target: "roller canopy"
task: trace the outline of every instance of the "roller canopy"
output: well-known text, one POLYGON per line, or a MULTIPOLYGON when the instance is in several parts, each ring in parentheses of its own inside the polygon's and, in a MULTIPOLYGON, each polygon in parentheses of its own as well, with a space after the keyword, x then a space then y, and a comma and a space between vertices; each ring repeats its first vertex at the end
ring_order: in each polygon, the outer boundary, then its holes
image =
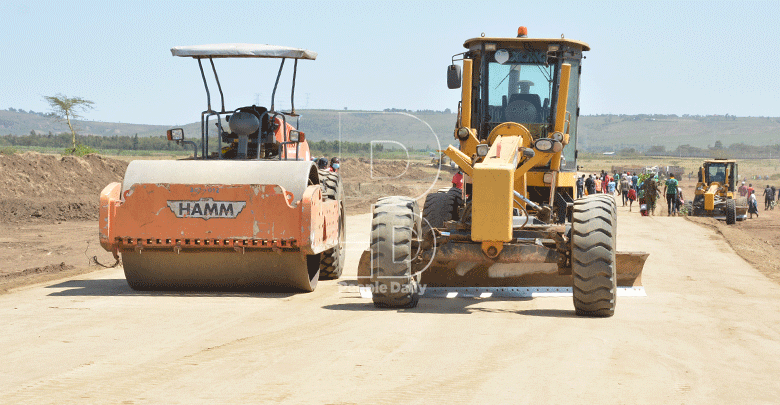
POLYGON ((195 161, 135 160, 128 165, 122 185, 122 194, 135 184, 174 184, 233 185, 277 185, 294 194, 294 201, 300 201, 308 184, 310 173, 315 163, 308 161, 195 161))
POLYGON ((246 57, 263 58, 283 58, 316 60, 317 53, 309 50, 280 46, 260 44, 243 44, 233 43, 231 44, 214 44, 187 46, 181 46, 173 47, 171 50, 173 56, 200 58, 242 58, 246 57))

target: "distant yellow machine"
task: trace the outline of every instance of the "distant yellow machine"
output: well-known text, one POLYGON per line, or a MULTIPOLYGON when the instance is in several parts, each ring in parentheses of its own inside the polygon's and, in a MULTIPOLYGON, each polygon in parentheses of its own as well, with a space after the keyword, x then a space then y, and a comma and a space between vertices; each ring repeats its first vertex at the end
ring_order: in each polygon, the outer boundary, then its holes
POLYGON ((616 253, 617 212, 613 196, 601 194, 575 200, 576 143, 580 73, 584 52, 590 49, 586 43, 564 38, 546 39, 528 38, 522 26, 516 38, 475 38, 465 41, 466 51, 456 55, 448 69, 448 88, 463 88, 454 137, 460 143, 443 151, 461 169, 465 178, 463 190, 451 188, 428 194, 421 211, 416 201, 403 197, 385 197, 374 205, 370 250, 365 251, 359 267, 360 284, 371 288, 374 305, 381 307, 415 307, 421 289, 442 288, 454 294, 529 296, 549 292, 572 292, 576 314, 587 316, 613 316, 618 289, 636 289, 641 283, 641 272, 647 253, 616 253), (462 68, 454 63, 456 58, 462 61, 462 68))
POLYGON ((727 224, 733 224, 738 220, 744 220, 747 216, 748 207, 747 198, 735 198, 736 184, 738 176, 738 165, 735 160, 723 159, 715 159, 711 160, 705 160, 698 173, 698 181, 695 193, 694 199, 685 205, 685 209, 690 216, 710 216, 724 218, 727 224))

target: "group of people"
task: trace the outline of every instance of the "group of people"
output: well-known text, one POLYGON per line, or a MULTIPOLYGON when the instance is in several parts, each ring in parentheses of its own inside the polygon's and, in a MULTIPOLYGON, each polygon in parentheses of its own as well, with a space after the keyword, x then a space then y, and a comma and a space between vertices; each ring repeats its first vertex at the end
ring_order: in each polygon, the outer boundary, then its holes
MULTIPOLYGON (((751 183, 746 186, 743 180, 738 190, 740 197, 747 197, 748 201, 748 212, 751 219, 755 214, 758 218, 758 203, 755 191, 751 183)), ((776 200, 780 199, 780 190, 774 186, 771 186, 767 184, 762 195, 765 197, 765 210, 775 209, 776 200)))
POLYGON ((576 180, 577 198, 581 198, 585 195, 592 195, 598 193, 614 193, 617 187, 616 182, 616 178, 603 171, 599 174, 588 175, 586 179, 584 174, 576 180))
MULTIPOLYGON (((743 181, 738 189, 739 197, 746 197, 748 201, 748 212, 751 219, 755 214, 758 218, 758 201, 752 183, 745 185, 745 181, 743 181)), ((780 199, 780 190, 774 186, 766 185, 763 194, 765 198, 765 210, 775 209, 774 208, 777 199, 780 199)))
MULTIPOLYGON (((616 191, 622 198, 623 207, 629 205, 629 211, 632 211, 633 202, 639 199, 641 215, 655 215, 657 198, 662 196, 659 187, 658 175, 652 176, 641 182, 637 173, 614 173, 614 176, 602 170, 600 174, 589 174, 587 179, 584 174, 577 178, 576 182, 577 198, 598 193, 614 194, 616 191)), ((683 196, 678 181, 672 173, 664 183, 663 194, 666 198, 669 216, 679 216, 680 209, 684 202, 683 196)))
POLYGON ((340 165, 340 159, 334 156, 329 160, 324 157, 317 158, 312 156, 312 161, 315 161, 317 163, 318 169, 331 171, 332 172, 338 172, 340 165))

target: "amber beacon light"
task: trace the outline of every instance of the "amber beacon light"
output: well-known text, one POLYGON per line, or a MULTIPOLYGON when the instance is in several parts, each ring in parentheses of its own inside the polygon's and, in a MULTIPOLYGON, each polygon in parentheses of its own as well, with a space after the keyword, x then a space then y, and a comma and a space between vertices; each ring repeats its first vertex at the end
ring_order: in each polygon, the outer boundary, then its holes
POLYGON ((523 26, 521 26, 518 28, 517 37, 520 38, 524 38, 528 36, 528 32, 527 27, 523 26))

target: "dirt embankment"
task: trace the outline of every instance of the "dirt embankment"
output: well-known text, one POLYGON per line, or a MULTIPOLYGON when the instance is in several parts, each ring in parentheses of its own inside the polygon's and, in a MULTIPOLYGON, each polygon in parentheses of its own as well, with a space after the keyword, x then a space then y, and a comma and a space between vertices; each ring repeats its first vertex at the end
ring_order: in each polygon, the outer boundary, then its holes
MULTIPOLYGON (((99 207, 99 193, 108 183, 121 181, 129 162, 97 155, 82 157, 65 157, 29 152, 24 154, 0 155, 0 291, 19 285, 53 278, 97 268, 90 260, 95 255, 100 262, 111 265, 114 258, 99 246, 97 239, 97 222, 99 207)), ((366 212, 379 197, 390 195, 419 196, 428 189, 436 178, 437 168, 422 163, 395 161, 372 161, 361 159, 343 159, 341 172, 346 196, 346 210, 349 215, 366 212)), ((434 188, 448 186, 452 173, 442 171, 434 188)))
POLYGON ((406 162, 401 160, 385 161, 372 161, 362 158, 350 158, 342 160, 340 172, 344 184, 346 209, 348 214, 355 214, 369 212, 372 204, 379 198, 385 196, 397 195, 415 197, 422 195, 430 188, 435 189, 447 187, 451 184, 452 173, 444 168, 439 172, 437 182, 437 167, 417 162, 406 162))
POLYGON ((95 155, 80 157, 66 156, 60 157, 32 152, 22 154, 0 155, 0 222, 12 223, 30 221, 96 220, 98 215, 100 191, 111 182, 121 181, 127 166, 127 162, 95 155))

